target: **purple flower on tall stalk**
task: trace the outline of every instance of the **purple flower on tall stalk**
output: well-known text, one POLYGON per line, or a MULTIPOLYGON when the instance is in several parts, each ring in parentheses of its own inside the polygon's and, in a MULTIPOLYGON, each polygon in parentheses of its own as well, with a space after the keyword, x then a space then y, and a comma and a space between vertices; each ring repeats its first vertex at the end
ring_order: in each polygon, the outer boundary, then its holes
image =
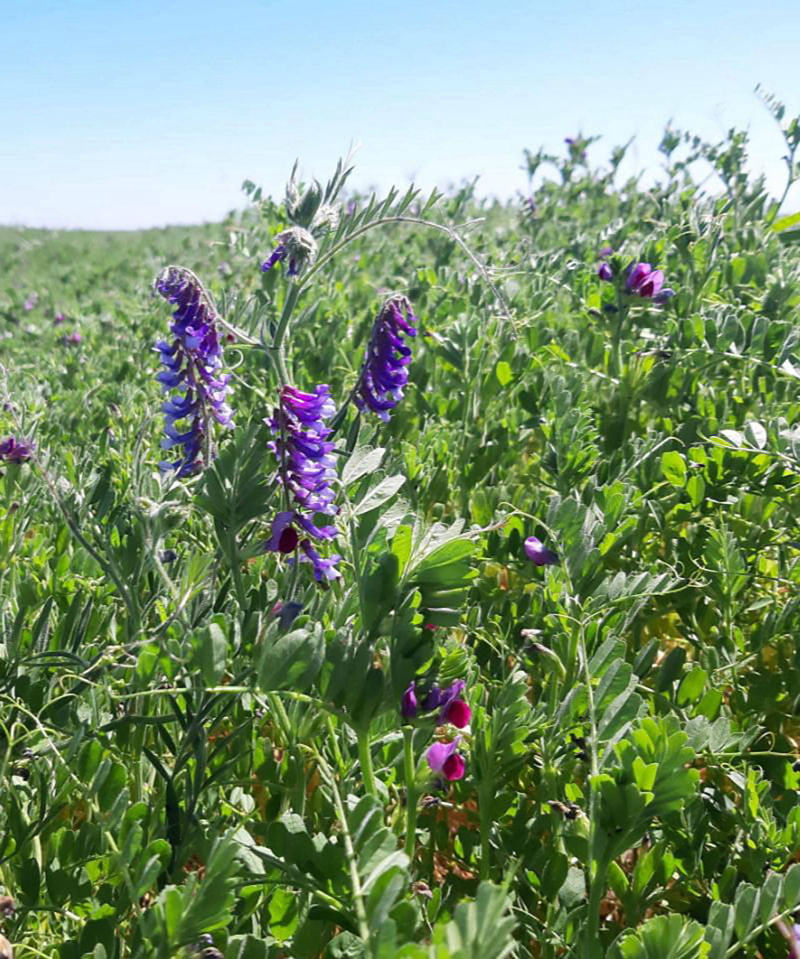
POLYGON ((428 764, 432 771, 442 774, 449 781, 461 780, 465 773, 465 763, 463 758, 457 751, 461 739, 458 735, 452 742, 448 743, 437 742, 430 746, 426 756, 428 764))
POLYGON ((171 450, 178 447, 179 459, 159 463, 162 470, 176 470, 178 476, 188 476, 207 466, 211 457, 211 428, 213 420, 225 427, 233 427, 232 412, 227 402, 229 375, 220 373, 222 365, 222 347, 217 326, 218 315, 208 295, 195 275, 182 267, 168 267, 161 272, 156 281, 156 291, 175 307, 170 328, 175 340, 158 342, 155 348, 165 369, 156 376, 168 396, 161 408, 165 416, 165 437, 160 444, 164 450, 171 450))
POLYGON ((413 325, 418 321, 406 296, 396 295, 386 301, 374 323, 355 394, 355 402, 359 409, 371 409, 385 422, 389 422, 390 412, 402 398, 408 379, 408 368, 412 359, 412 350, 404 341, 404 336, 415 337, 418 329, 413 325))
POLYGON ((342 557, 335 554, 325 560, 313 546, 311 540, 333 540, 338 533, 333 525, 316 525, 315 518, 317 514, 333 518, 339 510, 334 504, 334 492, 331 485, 336 476, 335 459, 332 454, 334 443, 328 439, 332 431, 324 423, 336 411, 328 386, 323 384, 316 387, 312 394, 287 385, 280 391, 279 404, 268 424, 276 438, 268 444, 278 461, 278 476, 285 492, 287 503, 291 508, 278 513, 273 521, 271 538, 266 545, 266 550, 292 554, 299 546, 302 560, 312 562, 314 575, 318 582, 334 579, 340 575, 335 567, 342 557))
POLYGON ((625 292, 652 300, 656 303, 662 304, 676 294, 671 288, 663 288, 664 276, 662 270, 654 270, 649 263, 644 262, 630 263, 626 270, 625 292))
POLYGON ((554 565, 558 563, 558 558, 557 554, 545 547, 543 543, 535 536, 527 537, 524 543, 524 549, 527 557, 537 566, 554 565))
POLYGON ((6 462, 20 464, 30 459, 35 448, 33 441, 25 440, 18 440, 14 435, 10 435, 4 440, 0 442, 0 462, 6 462))
POLYGON ((439 709, 438 719, 439 723, 449 723, 459 728, 463 728, 469 723, 471 716, 470 707, 462 697, 465 686, 464 680, 457 680, 444 690, 435 685, 428 694, 423 703, 423 709, 427 711, 439 709))

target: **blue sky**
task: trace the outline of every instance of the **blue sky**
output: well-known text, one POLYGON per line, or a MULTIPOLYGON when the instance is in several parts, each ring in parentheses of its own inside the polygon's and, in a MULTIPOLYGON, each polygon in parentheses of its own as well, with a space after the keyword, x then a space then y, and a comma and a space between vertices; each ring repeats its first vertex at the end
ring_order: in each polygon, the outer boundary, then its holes
POLYGON ((782 190, 781 142, 776 127, 752 91, 758 82, 800 113, 800 3, 796 0, 692 0, 650 6, 637 2, 474 0, 308 0, 304 3, 194 0, 0 0, 0 222, 53 227, 128 228, 215 219, 242 202, 241 181, 248 177, 279 196, 296 156, 304 173, 324 178, 352 142, 359 145, 353 182, 357 187, 403 185, 413 179, 426 189, 479 175, 481 191, 508 197, 526 186, 521 166, 523 147, 562 149, 563 138, 579 130, 604 135, 590 155, 603 162, 614 145, 636 135, 628 170, 654 169, 660 161, 656 150, 665 121, 718 140, 730 125, 750 130, 753 168, 766 173, 775 192, 782 190))

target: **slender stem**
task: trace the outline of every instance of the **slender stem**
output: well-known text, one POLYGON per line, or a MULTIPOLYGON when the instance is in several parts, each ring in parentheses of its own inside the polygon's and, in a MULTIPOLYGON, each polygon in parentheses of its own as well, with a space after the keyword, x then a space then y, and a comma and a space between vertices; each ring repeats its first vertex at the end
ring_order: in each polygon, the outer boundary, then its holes
POLYGON ((364 895, 358 870, 358 862, 348 824, 345 809, 334 776, 323 756, 319 755, 317 757, 321 771, 333 795, 335 809, 341 830, 345 854, 348 861, 353 899, 359 933, 360 937, 365 944, 369 942, 369 927, 364 900, 364 895))
POLYGON ((482 881, 488 880, 490 876, 490 862, 491 856, 490 835, 492 818, 491 811, 492 790, 482 782, 479 788, 479 819, 481 848, 480 877, 482 881))
POLYGON ((359 728, 357 732, 357 739, 359 760, 362 772, 366 793, 377 798, 377 790, 374 773, 371 755, 369 735, 369 729, 359 728))
POLYGON ((426 227, 447 234, 466 254, 476 267, 489 286, 501 307, 505 319, 511 321, 511 310, 502 292, 496 287, 483 263, 453 228, 427 220, 411 216, 396 215, 382 217, 357 229, 331 248, 329 252, 318 260, 311 269, 306 272, 298 285, 303 286, 318 272, 345 246, 374 228, 393 223, 403 223, 426 227))
POLYGON ((413 863, 416 841, 417 798, 416 787, 416 765, 413 750, 413 728, 407 726, 403 728, 404 746, 404 774, 406 789, 406 819, 405 852, 409 859, 413 863))
POLYGON ((281 315, 270 349, 277 371, 282 386, 289 385, 290 379, 285 353, 284 343, 293 311, 301 291, 301 286, 293 282, 286 296, 281 315))

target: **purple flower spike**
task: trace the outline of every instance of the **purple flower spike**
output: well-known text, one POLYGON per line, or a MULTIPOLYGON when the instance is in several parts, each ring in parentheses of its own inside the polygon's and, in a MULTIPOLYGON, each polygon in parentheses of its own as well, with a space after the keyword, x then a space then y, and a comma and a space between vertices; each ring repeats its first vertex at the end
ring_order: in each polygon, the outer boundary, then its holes
POLYGON ((463 758, 457 751, 461 739, 458 735, 451 743, 435 743, 429 747, 426 757, 431 771, 443 774, 447 780, 454 781, 462 779, 465 772, 465 763, 463 758))
POLYGON ((639 296, 643 298, 654 299, 659 303, 658 296, 664 282, 664 275, 662 271, 653 269, 649 263, 640 262, 630 264, 626 270, 627 277, 625 285, 625 291, 630 294, 639 296))
POLYGON ((614 275, 609 263, 602 262, 597 270, 597 274, 600 279, 607 282, 612 281, 614 275))
POLYGON ((540 540, 534 536, 526 538, 524 545, 524 549, 527 557, 537 566, 554 565, 558 563, 558 556, 552 551, 546 548, 540 540))
POLYGON ((6 439, 0 442, 0 462, 4 462, 20 464, 30 459, 35 448, 33 441, 25 440, 17 440, 15 436, 11 435, 6 439))
POLYGON ((278 513, 273 522, 271 538, 265 548, 270 551, 289 553, 299 546, 301 561, 312 563, 315 579, 322 583, 339 577, 336 565, 342 558, 336 554, 324 560, 313 546, 311 540, 332 540, 338 534, 334 525, 318 525, 317 514, 333 518, 337 513, 332 485, 336 477, 336 465, 333 453, 334 443, 328 439, 332 431, 324 423, 336 411, 328 386, 323 384, 316 387, 312 394, 287 385, 281 390, 278 406, 268 423, 275 438, 268 446, 278 459, 278 479, 284 488, 286 500, 295 508, 278 513))
POLYGON ((418 705, 415 690, 415 683, 413 680, 407 688, 402 697, 401 704, 401 714, 404 719, 411 719, 416 717, 418 709, 418 705))
POLYGON ((405 296, 394 296, 384 304, 374 324, 356 391, 355 402, 359 409, 368 409, 374 412, 385 422, 389 422, 390 412, 403 397, 403 391, 408 381, 408 367, 411 362, 412 350, 404 341, 404 336, 417 336, 416 321, 410 302, 405 296))
POLYGON ((179 267, 168 267, 160 273, 155 283, 157 292, 175 307, 170 330, 174 337, 172 341, 161 341, 155 346, 164 368, 156 377, 168 395, 161 409, 165 416, 165 437, 160 445, 167 451, 179 446, 179 458, 174 461, 161 461, 161 470, 176 470, 179 477, 190 475, 202 469, 210 453, 211 425, 214 420, 223 427, 233 427, 232 412, 227 402, 229 375, 221 373, 222 361, 222 347, 217 326, 218 315, 198 279, 189 271, 179 267))

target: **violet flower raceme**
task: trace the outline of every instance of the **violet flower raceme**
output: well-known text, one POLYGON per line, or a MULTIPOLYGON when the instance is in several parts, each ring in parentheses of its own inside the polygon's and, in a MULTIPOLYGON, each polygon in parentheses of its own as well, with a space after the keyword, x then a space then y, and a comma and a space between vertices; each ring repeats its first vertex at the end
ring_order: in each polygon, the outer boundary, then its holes
POLYGON ((408 380, 408 366, 411 362, 412 350, 404 341, 404 336, 415 337, 418 329, 413 325, 417 321, 409 301, 405 296, 397 295, 386 301, 374 323, 366 354, 355 393, 355 402, 359 409, 371 409, 385 422, 389 422, 390 412, 401 399, 408 380))
POLYGON ((524 549, 527 557, 537 566, 554 565, 558 563, 558 556, 552 551, 545 547, 543 543, 535 536, 527 537, 524 543, 524 549))
POLYGON ((170 330, 175 337, 172 342, 160 341, 155 348, 165 369, 156 376, 168 396, 161 409, 165 416, 165 437, 160 444, 164 450, 179 448, 179 458, 174 461, 161 461, 161 470, 176 470, 178 476, 191 475, 206 466, 211 456, 211 425, 213 420, 222 426, 233 427, 232 412, 227 402, 229 375, 220 373, 222 365, 222 349, 217 324, 218 317, 213 304, 197 278, 189 271, 180 267, 168 267, 159 274, 155 287, 160 295, 175 306, 170 330), (176 424, 186 420, 183 432, 176 424))
POLYGON ((335 460, 332 454, 334 444, 328 438, 332 432, 324 423, 336 411, 328 386, 323 384, 316 387, 312 394, 285 385, 280 392, 279 404, 268 424, 276 438, 268 444, 278 461, 278 477, 285 491, 288 509, 278 513, 273 521, 271 537, 265 547, 270 552, 293 553, 299 545, 302 560, 311 562, 317 582, 339 577, 336 565, 342 558, 335 554, 325 560, 312 545, 311 539, 322 541, 334 539, 337 531, 334 525, 316 525, 316 513, 332 518, 339 510, 333 503, 334 494, 331 484, 336 477, 335 460))
POLYGON ((443 774, 448 781, 455 781, 463 778, 465 771, 465 763, 463 758, 457 751, 461 739, 458 735, 451 743, 443 743, 437 742, 430 746, 426 755, 428 764, 432 771, 443 774))
POLYGON ((632 295, 637 295, 643 298, 652 299, 655 303, 662 304, 676 294, 671 288, 663 288, 664 276, 662 270, 654 270, 649 263, 644 262, 630 263, 626 270, 625 292, 632 295))
POLYGON ((14 435, 10 435, 4 440, 0 441, 0 462, 4 462, 20 464, 30 459, 35 448, 33 441, 23 440, 18 440, 14 435))
POLYGON ((288 261, 287 276, 297 276, 305 266, 312 264, 316 257, 318 248, 317 243, 311 233, 299 226, 294 226, 280 233, 277 238, 277 244, 271 254, 261 265, 262 272, 268 272, 278 263, 288 261))

